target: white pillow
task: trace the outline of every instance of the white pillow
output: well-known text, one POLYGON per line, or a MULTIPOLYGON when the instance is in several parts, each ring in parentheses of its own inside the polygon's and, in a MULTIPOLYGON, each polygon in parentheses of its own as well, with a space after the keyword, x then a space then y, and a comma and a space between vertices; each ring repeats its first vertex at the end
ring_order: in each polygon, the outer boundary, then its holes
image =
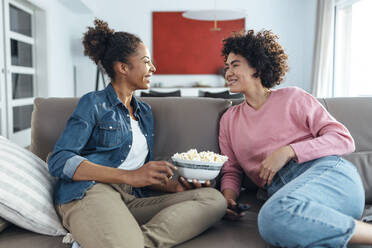
POLYGON ((53 187, 56 180, 48 173, 47 164, 34 154, 1 136, 0 137, 0 216, 16 225, 35 232, 43 234, 56 236, 66 234, 66 230, 63 227, 56 213, 53 201, 53 187))

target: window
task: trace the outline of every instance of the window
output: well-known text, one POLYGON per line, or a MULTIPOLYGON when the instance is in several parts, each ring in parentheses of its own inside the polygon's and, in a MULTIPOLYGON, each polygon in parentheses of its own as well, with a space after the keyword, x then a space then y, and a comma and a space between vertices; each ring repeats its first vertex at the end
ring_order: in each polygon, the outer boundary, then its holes
POLYGON ((334 45, 333 96, 372 96, 372 78, 369 74, 372 69, 372 51, 371 47, 372 41, 372 34, 370 30, 372 22, 372 0, 343 0, 337 2, 335 12, 335 36, 334 45))

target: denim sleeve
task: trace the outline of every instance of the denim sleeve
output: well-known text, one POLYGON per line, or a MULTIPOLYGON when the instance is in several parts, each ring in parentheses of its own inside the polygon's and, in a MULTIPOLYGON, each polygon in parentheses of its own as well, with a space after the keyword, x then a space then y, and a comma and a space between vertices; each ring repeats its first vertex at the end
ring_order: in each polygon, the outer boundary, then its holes
POLYGON ((82 103, 83 98, 79 103, 75 111, 69 119, 65 129, 55 145, 53 152, 48 162, 48 168, 51 175, 68 181, 72 181, 72 178, 77 168, 83 160, 87 160, 80 153, 87 143, 91 135, 94 125, 93 117, 89 118, 89 112, 92 106, 87 105, 82 103))

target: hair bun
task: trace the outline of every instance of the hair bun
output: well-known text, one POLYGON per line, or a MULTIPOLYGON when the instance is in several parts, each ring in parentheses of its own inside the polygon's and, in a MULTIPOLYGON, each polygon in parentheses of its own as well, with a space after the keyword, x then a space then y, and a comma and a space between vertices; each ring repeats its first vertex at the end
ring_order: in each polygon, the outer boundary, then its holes
POLYGON ((95 18, 94 23, 94 27, 88 27, 88 32, 84 33, 83 40, 84 50, 84 54, 88 56, 97 64, 102 60, 105 54, 106 48, 108 42, 110 37, 114 35, 114 30, 109 28, 108 24, 105 21, 95 18))

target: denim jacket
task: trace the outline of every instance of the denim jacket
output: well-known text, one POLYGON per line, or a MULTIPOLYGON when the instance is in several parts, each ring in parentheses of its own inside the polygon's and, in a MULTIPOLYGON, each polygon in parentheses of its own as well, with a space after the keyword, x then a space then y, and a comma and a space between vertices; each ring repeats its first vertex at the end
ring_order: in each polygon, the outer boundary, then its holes
MULTIPOLYGON (((126 107, 119 99, 111 84, 109 84, 104 90, 95 92, 88 93, 81 98, 76 108, 68 121, 65 129, 55 145, 54 150, 48 162, 48 166, 50 174, 58 178, 55 188, 55 204, 61 204, 66 203, 76 199, 80 199, 84 197, 86 191, 95 184, 95 181, 73 181, 72 178, 77 168, 82 161, 87 160, 102 165, 117 168, 126 158, 130 150, 132 143, 132 132, 130 122, 130 116, 126 107)), ((139 121, 139 126, 147 141, 149 153, 145 161, 147 162, 152 159, 153 129, 153 117, 151 107, 147 104, 132 97, 131 105, 133 105, 134 115, 139 121)))

